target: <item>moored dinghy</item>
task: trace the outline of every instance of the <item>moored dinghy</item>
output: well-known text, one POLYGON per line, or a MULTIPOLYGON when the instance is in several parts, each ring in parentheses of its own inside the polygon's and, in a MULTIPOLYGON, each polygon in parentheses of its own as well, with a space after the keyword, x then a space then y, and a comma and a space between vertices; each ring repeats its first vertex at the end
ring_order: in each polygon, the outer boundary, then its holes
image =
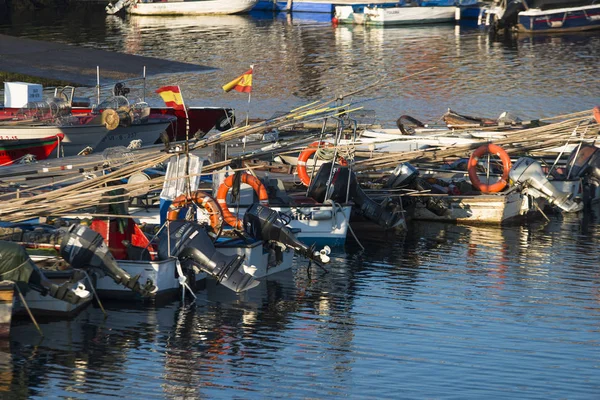
POLYGON ((136 15, 209 15, 213 14, 218 15, 227 15, 247 12, 256 4, 258 0, 171 0, 164 1, 143 0, 119 0, 113 5, 111 2, 106 8, 107 14, 114 14, 124 8, 128 13, 136 15))

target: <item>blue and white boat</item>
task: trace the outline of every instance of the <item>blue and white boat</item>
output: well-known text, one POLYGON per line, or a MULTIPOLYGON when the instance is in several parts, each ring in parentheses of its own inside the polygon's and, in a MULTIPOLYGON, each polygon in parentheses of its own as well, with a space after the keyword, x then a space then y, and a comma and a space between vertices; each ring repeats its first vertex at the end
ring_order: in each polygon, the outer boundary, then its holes
POLYGON ((391 3, 373 4, 351 5, 335 5, 334 22, 341 23, 348 23, 374 25, 405 25, 427 23, 434 23, 453 22, 460 17, 460 9, 456 7, 454 0, 404 0, 391 3))
POLYGON ((596 0, 500 0, 490 7, 482 8, 478 22, 482 26, 488 26, 495 31, 515 31, 529 33, 564 32, 571 32, 600 29, 600 1, 596 0))

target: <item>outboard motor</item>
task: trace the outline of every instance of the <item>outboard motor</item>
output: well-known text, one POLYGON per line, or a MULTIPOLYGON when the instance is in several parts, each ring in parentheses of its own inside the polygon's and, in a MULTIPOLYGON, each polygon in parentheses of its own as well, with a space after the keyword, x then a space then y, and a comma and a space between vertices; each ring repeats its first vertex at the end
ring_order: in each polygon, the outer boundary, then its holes
POLYGON ((523 157, 518 159, 509 172, 509 178, 515 183, 527 187, 530 194, 545 198, 566 212, 578 212, 583 208, 583 204, 570 200, 571 194, 560 191, 554 187, 550 181, 544 175, 541 166, 537 161, 527 157, 523 157))
POLYGON ((101 235, 90 228, 83 225, 72 225, 64 235, 61 242, 60 249, 60 254, 69 264, 75 268, 80 268, 91 267, 99 269, 109 276, 118 284, 120 284, 144 296, 148 296, 155 292, 157 288, 151 280, 147 280, 144 286, 141 286, 139 282, 139 275, 132 277, 127 272, 120 268, 101 235))
POLYGON ((502 16, 498 21, 498 28, 502 29, 505 28, 510 28, 518 24, 518 16, 519 12, 527 10, 522 0, 509 0, 502 16))
POLYGON ((49 294, 52 297, 76 305, 88 300, 91 298, 91 293, 85 290, 85 286, 80 285, 76 282, 84 278, 79 273, 75 273, 71 278, 60 286, 48 280, 44 274, 31 259, 24 248, 20 245, 13 242, 0 240, 0 280, 9 280, 14 282, 18 285, 22 292, 26 292, 29 288, 44 296, 49 294))
POLYGON ((369 198, 365 192, 360 188, 355 173, 345 166, 334 165, 330 162, 322 165, 316 175, 311 182, 307 195, 320 202, 330 199, 337 202, 345 202, 350 199, 359 207, 362 215, 386 229, 394 228, 403 223, 402 211, 398 209, 387 207, 387 201, 384 201, 382 205, 369 198), (330 175, 332 176, 330 183, 329 179, 330 175), (332 167, 333 169, 333 175, 331 175, 332 167))
MULTIPOLYGON (((403 162, 394 169, 388 178, 385 184, 385 188, 392 189, 403 186, 411 188, 420 191, 433 191, 433 186, 423 179, 419 177, 419 171, 410 164, 406 162, 403 162)), ((449 207, 446 201, 442 197, 428 196, 423 201, 425 205, 425 208, 437 215, 442 216, 447 214, 449 210, 449 207)))
POLYGON ((311 260, 322 263, 327 263, 331 260, 328 256, 330 250, 327 246, 320 251, 316 251, 314 245, 309 247, 297 239, 291 230, 281 218, 278 212, 271 209, 258 203, 253 203, 246 211, 244 215, 244 231, 251 236, 259 240, 274 241, 281 243, 287 247, 294 249, 295 252, 311 260))
POLYGON ((195 265, 201 270, 216 278, 222 285, 236 292, 241 292, 257 286, 259 282, 254 277, 255 267, 243 265, 244 257, 239 255, 225 255, 217 251, 205 227, 199 224, 188 221, 171 221, 168 227, 169 231, 163 230, 159 236, 160 240, 158 249, 159 257, 165 259, 170 256, 175 256, 184 263, 191 263, 195 265))

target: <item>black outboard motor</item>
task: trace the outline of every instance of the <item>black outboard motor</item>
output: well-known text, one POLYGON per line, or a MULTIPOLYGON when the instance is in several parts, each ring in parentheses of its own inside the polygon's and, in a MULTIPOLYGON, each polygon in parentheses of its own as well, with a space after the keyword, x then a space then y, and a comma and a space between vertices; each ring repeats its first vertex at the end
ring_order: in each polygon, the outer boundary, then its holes
MULTIPOLYGON (((360 188, 355 173, 345 166, 334 165, 330 162, 322 165, 312 181, 308 191, 308 195, 317 201, 322 202, 327 198, 337 202, 346 202, 347 199, 353 201, 359 208, 362 215, 366 218, 378 224, 384 228, 389 229, 394 228, 403 222, 403 218, 402 211, 395 206, 391 209, 385 205, 380 204, 369 198, 365 192, 360 188), (333 178, 329 181, 330 174, 333 178), (333 175, 331 175, 332 167, 333 169, 333 175)), ((386 204, 387 200, 382 203, 386 204)))
POLYGON ((510 0, 507 4, 503 15, 498 21, 498 28, 502 29, 506 28, 510 28, 518 24, 518 13, 527 10, 522 0, 510 0))
POLYGON ((118 266, 117 262, 112 255, 102 236, 87 226, 81 225, 72 225, 62 238, 60 249, 60 254, 72 267, 77 268, 93 267, 99 269, 109 276, 118 284, 120 284, 144 296, 148 296, 155 292, 157 288, 151 280, 147 280, 144 286, 141 286, 139 282, 139 275, 132 277, 125 271, 118 266))
POLYGON ((281 243, 287 247, 292 248, 296 253, 309 259, 321 263, 325 263, 329 262, 329 248, 327 247, 320 251, 316 251, 314 245, 309 247, 297 239, 291 230, 281 218, 278 212, 271 209, 258 203, 253 203, 246 211, 244 215, 244 231, 249 235, 259 240, 274 241, 281 243))
MULTIPOLYGON (((396 167, 389 176, 385 184, 386 188, 392 189, 400 187, 407 187, 422 192, 429 191, 435 193, 434 186, 419 176, 419 171, 407 162, 403 162, 396 167)), ((428 196, 423 201, 426 209, 439 216, 445 216, 449 211, 449 205, 442 197, 428 196)))
POLYGON ((257 286, 259 282, 253 276, 253 268, 243 264, 244 258, 239 255, 225 255, 217 251, 206 229, 203 225, 188 221, 172 221, 169 225, 169 233, 165 230, 161 232, 158 251, 160 259, 165 259, 170 256, 176 257, 184 263, 192 263, 200 269, 214 277, 224 286, 236 292, 241 292, 257 286))

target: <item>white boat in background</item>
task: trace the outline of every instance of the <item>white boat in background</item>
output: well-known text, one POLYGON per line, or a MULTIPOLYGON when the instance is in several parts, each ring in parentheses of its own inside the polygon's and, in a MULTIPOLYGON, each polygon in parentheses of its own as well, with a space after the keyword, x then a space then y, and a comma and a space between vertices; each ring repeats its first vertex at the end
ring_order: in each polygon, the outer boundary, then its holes
POLYGON ((438 0, 440 1, 420 2, 411 2, 389 3, 366 5, 335 6, 334 21, 341 23, 348 23, 374 25, 401 25, 450 22, 460 18, 460 10, 454 5, 454 1, 438 0))
POLYGON ((135 15, 226 15, 242 13, 249 11, 256 4, 258 0, 191 0, 187 1, 181 0, 154 1, 150 0, 119 0, 113 5, 111 2, 106 8, 107 14, 114 14, 124 8, 129 13, 135 15))
POLYGON ((478 25, 490 27, 495 32, 505 30, 532 33, 563 32, 575 32, 596 29, 600 29, 600 4, 595 0, 511 0, 496 0, 493 4, 482 8, 478 18, 478 25))

